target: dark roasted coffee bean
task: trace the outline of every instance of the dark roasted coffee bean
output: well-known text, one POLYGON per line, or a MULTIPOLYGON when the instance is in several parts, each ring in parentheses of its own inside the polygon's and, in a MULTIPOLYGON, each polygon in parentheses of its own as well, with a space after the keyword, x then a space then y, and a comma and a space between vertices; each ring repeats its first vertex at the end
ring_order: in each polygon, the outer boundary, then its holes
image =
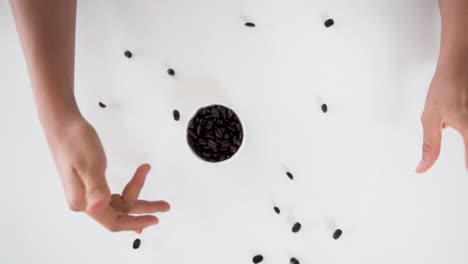
POLYGON ((225 133, 224 135, 224 139, 229 139, 230 138, 230 134, 229 133, 225 133))
POLYGON ((238 147, 234 145, 230 145, 230 152, 234 154, 235 153, 237 152, 238 148, 238 147))
POLYGON ((263 256, 261 255, 257 255, 253 257, 252 262, 256 264, 257 264, 263 261, 263 256))
POLYGON ((214 108, 211 110, 212 117, 213 116, 215 118, 219 118, 220 117, 218 109, 214 108))
POLYGON ((246 22, 244 25, 247 27, 255 27, 255 24, 251 22, 246 22))
POLYGON ((190 130, 194 128, 195 124, 195 123, 192 119, 189 123, 188 127, 190 130))
POLYGON ((106 108, 106 105, 104 103, 100 102, 99 101, 99 106, 102 108, 106 108))
POLYGON ((326 113, 328 110, 328 108, 326 104, 322 104, 321 109, 323 113, 326 113))
POLYGON ((293 174, 290 172, 286 172, 287 176, 292 180, 293 180, 293 174))
POLYGON ((211 139, 210 138, 207 142, 207 145, 211 147, 211 148, 215 148, 217 146, 216 142, 211 139))
POLYGON ((333 239, 334 239, 336 240, 340 238, 342 234, 343 233, 341 229, 337 229, 333 234, 333 239))
POLYGON ((205 128, 208 130, 210 130, 213 126, 213 122, 214 121, 211 120, 207 121, 205 128))
POLYGON ((139 248, 141 244, 141 240, 139 239, 135 239, 133 243, 133 247, 134 249, 138 249, 139 248))
POLYGON ((275 206, 274 209, 274 211, 278 214, 280 214, 280 209, 279 208, 275 206))
POLYGON ((191 130, 189 130, 188 133, 190 137, 194 138, 198 137, 197 136, 195 132, 191 130))
POLYGON ((230 109, 227 110, 227 115, 228 119, 230 119, 234 116, 234 112, 230 109))
POLYGON ((201 138, 199 138, 198 141, 199 144, 202 145, 206 145, 207 143, 205 139, 201 138))
POLYGON ((292 228, 292 232, 296 233, 300 231, 301 227, 301 224, 298 222, 296 222, 293 226, 292 228))
POLYGON ((180 114, 178 110, 173 110, 173 117, 175 121, 179 121, 180 119, 180 114))
POLYGON ((234 136, 233 141, 234 144, 239 147, 241 144, 241 142, 239 138, 236 137, 238 136, 234 136))
POLYGON ((223 140, 222 142, 222 146, 227 148, 227 146, 228 148, 231 144, 229 140, 223 140))
POLYGON ((221 138, 223 137, 223 133, 221 129, 217 127, 215 130, 215 133, 216 137, 221 138))
POLYGON ((167 71, 167 72, 170 76, 174 76, 175 75, 175 71, 171 68, 170 67, 167 71))
POLYGON ((226 108, 222 107, 219 107, 218 109, 221 115, 221 119, 222 117, 225 121, 227 119, 226 108))
POLYGON ((300 264, 300 263, 297 259, 293 257, 293 258, 290 259, 290 264, 300 264))
POLYGON ((200 136, 201 132, 201 125, 198 125, 196 131, 197 135, 200 136))
POLYGON ((189 140, 188 142, 191 147, 194 147, 195 146, 195 142, 193 140, 189 140))
POLYGON ((132 52, 131 52, 128 50, 127 49, 124 53, 125 57, 130 58, 132 57, 132 52))
POLYGON ((329 28, 330 27, 334 25, 334 20, 332 19, 327 19, 324 23, 325 27, 329 28))

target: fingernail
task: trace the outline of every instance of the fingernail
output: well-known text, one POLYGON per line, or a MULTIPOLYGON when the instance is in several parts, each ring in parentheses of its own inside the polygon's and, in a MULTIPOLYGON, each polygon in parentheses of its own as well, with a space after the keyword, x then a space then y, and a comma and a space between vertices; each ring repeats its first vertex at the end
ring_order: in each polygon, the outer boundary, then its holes
POLYGON ((418 165, 416 169, 416 172, 419 173, 420 173, 422 168, 423 168, 424 164, 424 160, 421 160, 418 165))

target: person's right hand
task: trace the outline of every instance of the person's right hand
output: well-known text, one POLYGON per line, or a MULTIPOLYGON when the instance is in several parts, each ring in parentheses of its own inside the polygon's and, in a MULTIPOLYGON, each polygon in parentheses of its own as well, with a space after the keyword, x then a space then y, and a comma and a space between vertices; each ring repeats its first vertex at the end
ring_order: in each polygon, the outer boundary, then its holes
POLYGON ((53 133, 47 135, 48 142, 64 187, 70 209, 79 212, 85 212, 112 232, 121 231, 134 231, 140 234, 144 228, 158 223, 158 217, 147 214, 167 211, 171 208, 166 201, 152 201, 138 200, 139 193, 144 184, 147 175, 151 168, 149 164, 140 165, 134 175, 121 194, 111 194, 105 178, 106 158, 102 145, 95 130, 84 118, 81 117, 63 124, 60 130, 55 129, 53 133), (144 214, 137 216, 132 214, 144 214))
POLYGON ((439 66, 431 83, 428 93, 424 110, 421 119, 423 127, 423 136, 422 158, 416 170, 417 173, 423 173, 431 168, 438 158, 440 153, 442 132, 443 128, 450 127, 460 132, 464 140, 465 146, 465 161, 467 169, 468 167, 468 74, 467 67, 454 67, 455 63, 449 63, 450 67, 439 66))

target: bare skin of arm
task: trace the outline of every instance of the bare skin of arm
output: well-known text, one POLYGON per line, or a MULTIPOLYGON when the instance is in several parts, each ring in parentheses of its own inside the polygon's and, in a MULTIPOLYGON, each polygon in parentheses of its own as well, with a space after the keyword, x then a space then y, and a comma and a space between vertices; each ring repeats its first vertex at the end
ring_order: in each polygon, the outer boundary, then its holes
POLYGON ((64 187, 65 193, 71 210, 86 213, 111 231, 120 231, 129 230, 141 233, 144 228, 158 223, 158 218, 150 213, 169 211, 169 204, 164 201, 153 201, 137 200, 151 166, 146 163, 137 168, 136 172, 121 194, 111 194, 106 181, 105 173, 107 164, 105 154, 100 140, 95 130, 80 113, 74 95, 74 71, 76 14, 77 4, 76 0, 10 0, 28 68, 37 107, 37 111, 53 157, 64 187), (129 214, 144 214, 135 216, 129 214))
POLYGON ((421 118, 424 134, 423 153, 423 157, 416 170, 419 173, 423 173, 433 166, 440 155, 442 130, 443 128, 450 127, 460 132, 464 139, 466 167, 468 168, 468 1, 464 0, 439 0, 440 11, 442 19, 442 32, 440 53, 437 68, 429 89, 424 110, 421 118))

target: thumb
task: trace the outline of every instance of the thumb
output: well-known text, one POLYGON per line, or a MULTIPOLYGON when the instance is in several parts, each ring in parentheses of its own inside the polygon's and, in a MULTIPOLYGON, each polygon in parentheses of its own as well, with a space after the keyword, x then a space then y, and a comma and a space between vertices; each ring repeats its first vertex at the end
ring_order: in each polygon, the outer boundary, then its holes
POLYGON ((422 158, 416 170, 417 173, 423 173, 430 169, 439 157, 441 145, 441 133, 442 129, 440 119, 433 116, 429 116, 423 115, 422 121, 424 137, 423 136, 422 158))
POLYGON ((104 171, 100 172, 100 171, 96 171, 83 175, 82 179, 85 186, 86 206, 86 213, 93 214, 99 211, 111 202, 111 194, 105 178, 105 175, 104 171))

